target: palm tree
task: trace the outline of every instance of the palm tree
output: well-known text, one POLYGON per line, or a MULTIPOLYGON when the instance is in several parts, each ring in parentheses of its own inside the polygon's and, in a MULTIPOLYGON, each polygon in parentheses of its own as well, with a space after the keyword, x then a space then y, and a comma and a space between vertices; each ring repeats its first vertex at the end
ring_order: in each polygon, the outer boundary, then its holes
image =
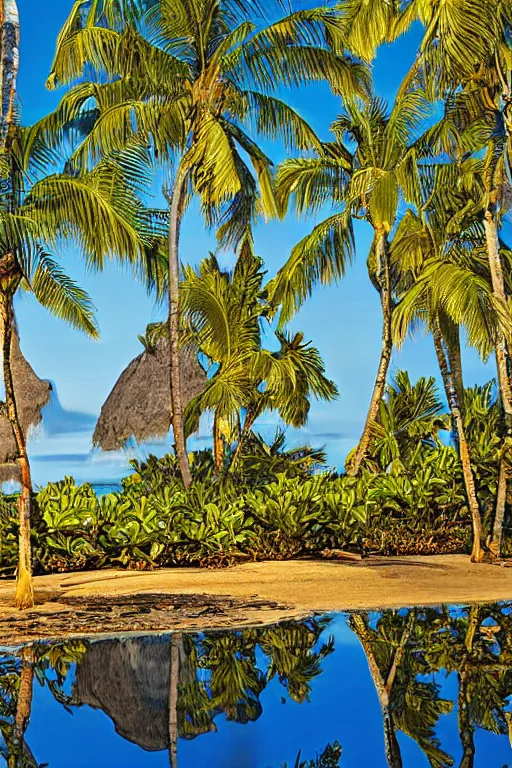
POLYGON ((433 377, 427 379, 422 377, 413 385, 406 371, 398 371, 390 384, 380 405, 378 418, 373 427, 370 454, 377 464, 376 471, 395 472, 406 472, 412 465, 422 447, 429 448, 440 447, 439 431, 447 429, 446 419, 433 377))
POLYGON ((278 216, 271 162, 251 136, 283 139, 288 146, 306 149, 320 143, 308 124, 285 102, 275 95, 281 87, 288 88, 311 82, 327 80, 338 95, 363 93, 367 85, 366 68, 342 53, 344 43, 340 18, 334 9, 298 10, 269 24, 267 19, 272 10, 255 0, 243 5, 231 0, 161 0, 151 8, 141 29, 151 28, 150 40, 132 26, 110 27, 104 3, 77 3, 60 37, 50 82, 54 85, 80 78, 88 65, 110 77, 109 83, 78 84, 64 99, 61 108, 45 127, 75 119, 85 108, 90 115, 89 99, 95 99, 98 119, 75 159, 92 161, 133 140, 151 145, 160 159, 174 158, 175 176, 167 194, 169 205, 169 328, 171 348, 171 373, 174 435, 184 484, 189 486, 191 479, 183 427, 179 357, 180 304, 179 299, 179 241, 181 224, 191 193, 199 195, 207 225, 218 226, 221 244, 240 244, 256 215, 278 216))
POLYGON ((89 173, 57 173, 34 180, 41 165, 42 147, 31 143, 29 133, 25 129, 10 126, 10 146, 6 157, 10 163, 8 179, 4 183, 0 214, 2 224, 0 270, 0 305, 2 320, 3 365, 7 413, 16 441, 16 460, 20 470, 22 487, 19 505, 19 564, 17 572, 16 605, 22 609, 34 605, 31 581, 30 522, 32 486, 25 434, 16 399, 16 383, 13 379, 11 357, 15 329, 14 298, 20 287, 30 290, 38 301, 53 314, 93 337, 98 334, 91 302, 87 294, 68 278, 51 253, 65 240, 75 242, 81 249, 89 263, 101 266, 105 257, 115 256, 135 261, 139 259, 146 245, 144 237, 149 231, 146 215, 134 191, 126 182, 126 176, 121 164, 112 161, 101 164, 89 173))
POLYGON ((284 209, 293 196, 297 214, 318 212, 326 203, 340 210, 319 225, 294 248, 289 260, 279 273, 273 286, 273 300, 282 305, 281 322, 286 321, 301 305, 317 282, 329 283, 345 274, 347 263, 353 256, 352 217, 363 218, 371 224, 374 236, 368 261, 370 277, 380 296, 382 311, 382 340, 380 360, 365 425, 358 447, 347 463, 350 474, 357 474, 368 452, 373 428, 384 392, 392 353, 393 288, 389 257, 389 236, 396 222, 400 198, 417 200, 415 160, 412 138, 417 127, 427 113, 427 105, 423 91, 412 84, 405 85, 398 95, 393 108, 389 113, 385 102, 375 96, 368 102, 346 101, 346 110, 333 125, 336 142, 323 145, 314 157, 286 160, 278 172, 278 188, 284 209), (350 149, 355 141, 355 150, 350 149))
MULTIPOLYGON (((472 561, 477 562, 483 559, 482 541, 483 537, 481 513, 464 419, 464 406, 465 398, 462 371, 459 325, 465 325, 468 331, 469 341, 478 347, 484 357, 488 354, 499 326, 499 318, 493 310, 491 286, 477 259, 478 233, 473 226, 465 234, 459 231, 453 236, 449 235, 450 212, 442 208, 447 199, 446 175, 441 173, 443 184, 437 194, 439 180, 434 181, 434 190, 429 199, 430 210, 419 215, 408 209, 399 225, 392 244, 392 263, 397 283, 397 294, 399 301, 394 317, 394 334, 397 345, 402 346, 408 332, 420 322, 425 324, 432 335, 446 396, 453 422, 457 445, 462 466, 466 496, 471 514, 473 527, 472 561)), ((451 201, 455 211, 463 207, 462 195, 458 194, 451 201)))
MULTIPOLYGON (((470 97, 463 93, 446 101, 444 118, 423 137, 425 154, 440 153, 444 161, 423 162, 418 169, 422 180, 424 204, 417 214, 407 210, 394 239, 394 268, 398 271, 402 301, 394 314, 401 344, 411 323, 426 319, 433 336, 447 394, 458 435, 463 433, 464 395, 458 326, 463 325, 467 331, 469 343, 477 348, 485 360, 493 350, 496 354, 502 403, 507 397, 501 385, 509 379, 503 372, 503 361, 500 351, 511 333, 510 320, 503 301, 497 299, 490 265, 486 254, 487 234, 481 211, 485 172, 483 160, 472 156, 473 150, 479 146, 482 124, 479 106, 476 120, 471 109, 470 97), (446 157, 453 157, 453 162, 445 162, 446 157)), ((498 487, 493 532, 488 544, 492 553, 499 557, 505 508, 508 467, 508 440, 501 451, 498 487)), ((463 461, 467 496, 471 498, 473 483, 470 459, 468 454, 463 461)), ((471 503, 475 537, 479 522, 474 497, 471 503)), ((500 240, 499 245, 500 258, 504 263, 508 258, 509 249, 500 240)), ((466 454, 466 442, 464 437, 458 441, 461 457, 466 454)))
POLYGON ((320 399, 331 400, 337 396, 336 385, 326 377, 323 362, 318 351, 305 342, 301 333, 290 336, 282 332, 276 335, 281 348, 274 352, 264 349, 262 329, 266 324, 270 335, 271 308, 268 303, 261 260, 254 255, 251 244, 246 242, 240 252, 232 274, 222 271, 214 255, 204 261, 198 272, 189 267, 185 271, 182 286, 183 319, 185 327, 184 343, 192 342, 209 365, 210 377, 202 392, 194 398, 187 408, 188 420, 195 424, 201 413, 212 410, 214 414, 214 453, 216 469, 220 472, 224 463, 224 446, 238 443, 230 465, 235 469, 256 420, 266 411, 276 412, 286 424, 301 428, 307 421, 312 395, 320 399))
POLYGON ((88 174, 56 173, 33 183, 34 177, 48 161, 58 162, 44 145, 18 126, 16 120, 16 83, 19 58, 19 19, 15 0, 4 0, 0 5, 2 102, 0 114, 0 157, 2 169, 0 216, 2 221, 0 268, 0 311, 2 323, 3 368, 7 415, 13 431, 16 445, 16 460, 20 470, 22 488, 19 501, 19 562, 17 571, 16 604, 20 609, 34 605, 31 575, 30 526, 32 483, 24 431, 16 399, 16 389, 12 374, 11 355, 15 325, 14 296, 20 287, 29 287, 39 301, 53 313, 93 336, 97 334, 91 303, 87 295, 70 280, 51 256, 51 251, 64 239, 71 239, 80 244, 87 258, 100 264, 105 256, 116 254, 136 259, 144 248, 137 226, 143 223, 142 209, 134 191, 126 185, 124 173, 110 161, 88 174), (121 186, 117 191, 111 186, 116 177, 121 186))
MULTIPOLYGON (((426 30, 412 71, 421 73, 431 99, 446 99, 451 104, 450 127, 444 134, 452 148, 442 148, 450 154, 455 151, 461 167, 461 186, 475 188, 474 178, 470 182, 468 176, 479 176, 480 193, 473 200, 473 213, 478 215, 484 229, 487 257, 495 305, 506 315, 507 290, 499 235, 503 216, 509 206, 510 154, 512 87, 509 72, 509 51, 510 9, 506 0, 497 0, 482 4, 475 0, 463 0, 453 3, 438 3, 433 0, 413 0, 399 15, 396 28, 404 32, 414 20, 420 20, 426 30), (472 154, 470 174, 465 159, 472 154)), ((499 557, 501 551, 502 530, 508 479, 508 445, 512 436, 512 386, 509 367, 509 341, 501 330, 495 342, 495 350, 501 402, 505 417, 507 432, 507 445, 503 451, 500 467, 495 522, 488 548, 499 557)))

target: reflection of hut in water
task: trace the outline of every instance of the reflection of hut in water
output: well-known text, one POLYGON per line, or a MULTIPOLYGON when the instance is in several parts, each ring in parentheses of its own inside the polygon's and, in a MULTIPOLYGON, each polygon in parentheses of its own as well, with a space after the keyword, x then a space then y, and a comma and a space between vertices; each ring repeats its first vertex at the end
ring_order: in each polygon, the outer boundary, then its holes
MULTIPOLYGON (((161 337, 152 351, 146 350, 129 364, 118 380, 103 407, 93 437, 94 444, 107 451, 120 449, 132 436, 139 442, 145 442, 157 437, 167 436, 171 426, 172 412, 170 392, 170 365, 169 342, 167 338, 161 337)), ((181 353, 183 406, 185 406, 204 389, 207 375, 198 362, 197 355, 185 348, 181 353)))
MULTIPOLYGON (((42 410, 49 401, 52 388, 50 382, 42 380, 38 377, 21 352, 18 335, 14 333, 12 338, 11 355, 11 365, 18 411, 22 426, 26 434, 31 427, 40 423, 42 416, 42 410)), ((16 444, 12 428, 6 414, 5 403, 0 403, 0 484, 11 480, 20 481, 19 467, 16 462, 16 444)))
POLYGON ((181 738, 190 739, 215 730, 214 718, 223 711, 228 719, 243 723, 258 719, 263 712, 258 696, 248 695, 246 702, 240 701, 238 706, 226 707, 219 700, 213 706, 206 689, 198 682, 195 661, 188 655, 187 646, 194 642, 192 638, 174 635, 174 644, 179 646, 179 653, 172 654, 170 637, 148 637, 108 640, 92 643, 77 667, 72 690, 72 705, 77 706, 86 705, 102 711, 113 721, 117 734, 147 751, 170 750, 174 722, 178 725, 174 738, 176 743, 178 733, 181 738), (177 706, 173 716, 169 706, 172 691, 177 692, 177 706), (171 681, 171 657, 180 661, 171 681))
POLYGON ((170 639, 157 637, 102 641, 92 644, 77 667, 72 693, 72 703, 79 706, 86 705, 104 711, 113 722, 119 735, 148 751, 161 751, 169 748, 169 699, 170 677, 170 639))

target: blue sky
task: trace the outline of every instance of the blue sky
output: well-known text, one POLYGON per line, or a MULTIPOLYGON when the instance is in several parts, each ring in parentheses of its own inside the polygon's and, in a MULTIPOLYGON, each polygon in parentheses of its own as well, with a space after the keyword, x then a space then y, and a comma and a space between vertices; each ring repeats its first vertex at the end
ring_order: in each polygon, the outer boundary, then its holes
MULTIPOLYGON (((53 381, 63 408, 96 416, 122 370, 141 350, 137 335, 144 332, 147 323, 164 316, 129 272, 111 264, 102 274, 86 274, 78 255, 71 252, 61 254, 68 272, 90 292, 98 313, 102 339, 96 343, 80 335, 46 313, 29 297, 22 298, 17 306, 22 348, 38 374, 53 381)), ((335 380, 341 393, 337 403, 313 405, 309 426, 300 434, 290 436, 290 443, 308 441, 327 447, 331 464, 339 466, 358 438, 366 412, 378 360, 380 344, 380 310, 378 296, 368 279, 365 262, 371 234, 363 223, 357 229, 357 260, 342 285, 319 289, 292 323, 290 328, 303 331, 322 352, 329 376, 335 380)), ((72 0, 52 0, 50 13, 34 0, 18 0, 22 34, 19 88, 25 124, 33 122, 56 106, 60 93, 49 93, 44 86, 52 59, 56 37, 72 6, 72 0)), ((81 480, 105 480, 118 478, 126 468, 125 456, 89 456, 91 429, 70 417, 66 429, 50 436, 40 429, 30 445, 36 483, 40 484, 71 473, 81 480)), ((313 227, 313 220, 301 221, 291 218, 257 228, 256 247, 271 274, 286 260, 294 244, 313 227)), ((377 92, 390 100, 413 59, 420 33, 416 28, 405 38, 380 51, 374 70, 377 92)), ((291 95, 291 101, 325 139, 341 105, 323 86, 291 95)), ((438 373, 430 339, 421 338, 406 344, 404 350, 394 356, 392 370, 407 368, 413 378, 438 373)), ((206 231, 194 206, 186 218, 182 241, 182 260, 197 264, 216 244, 206 231)), ((467 385, 483 381, 495 374, 483 367, 474 353, 466 352, 464 361, 467 385)), ((275 147, 272 155, 278 162, 283 156, 282 148, 275 147)))

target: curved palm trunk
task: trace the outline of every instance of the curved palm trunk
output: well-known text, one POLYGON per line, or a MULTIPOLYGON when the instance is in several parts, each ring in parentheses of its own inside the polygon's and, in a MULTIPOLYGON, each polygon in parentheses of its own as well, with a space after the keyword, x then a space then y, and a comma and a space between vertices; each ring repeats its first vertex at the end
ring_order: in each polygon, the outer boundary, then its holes
MULTIPOLYGON (((498 485, 496 497, 495 512, 492 534, 489 544, 489 548, 493 555, 501 558, 502 550, 503 528, 505 516, 508 484, 509 476, 508 461, 504 451, 502 451, 500 457, 499 466, 498 485)), ((499 388, 500 392, 506 391, 508 376, 506 358, 496 351, 499 388), (502 385, 503 378, 505 386, 502 385)), ((511 428, 512 424, 508 415, 505 410, 505 419, 507 432, 507 436, 510 436, 511 428)))
POLYGON ((370 448, 372 427, 378 416, 380 403, 384 395, 389 367, 391 361, 393 345, 392 338, 392 311, 391 278, 390 274, 387 235, 382 231, 377 238, 376 246, 377 268, 379 279, 383 323, 380 361, 366 420, 362 435, 354 456, 347 466, 348 475, 354 476, 359 473, 361 466, 367 455, 370 448))
POLYGON ((16 459, 20 468, 21 480, 21 491, 18 504, 19 524, 19 549, 15 603, 17 608, 24 609, 34 606, 31 559, 31 537, 30 522, 31 516, 32 486, 30 466, 27 453, 25 436, 18 412, 11 366, 11 355, 14 321, 14 313, 12 292, 2 294, 0 298, 0 307, 2 318, 2 328, 3 370, 7 415, 12 428, 15 439, 17 451, 16 459))
POLYGON ((460 332, 458 328, 450 339, 447 347, 450 363, 450 367, 453 384, 457 396, 459 407, 464 418, 465 392, 464 383, 463 379, 462 360, 460 340, 460 332))
POLYGON ((390 705, 394 682, 406 651, 407 644, 411 636, 414 624, 415 614, 412 610, 408 616, 400 641, 396 649, 391 666, 386 679, 383 678, 374 654, 367 626, 363 616, 359 614, 352 615, 351 622, 354 630, 362 646, 366 656, 371 676, 377 693, 382 714, 386 758, 389 768, 403 768, 403 764, 400 747, 397 739, 392 710, 390 705))
MULTIPOLYGON (((434 343, 448 403, 458 439, 459 454, 462 466, 466 496, 471 515, 473 531, 473 544, 471 556, 472 562, 480 562, 484 556, 484 552, 482 548, 482 522, 469 449, 459 400, 452 373, 452 365, 444 346, 442 333, 437 318, 432 324, 434 343)), ((462 368, 459 360, 459 368, 462 368)))
POLYGON ((181 636, 173 633, 170 640, 170 671, 169 694, 169 758, 170 768, 178 768, 178 740, 179 736, 178 719, 178 698, 179 694, 181 642, 182 644, 181 636))
MULTIPOLYGON (((494 296, 504 307, 506 302, 505 282, 500 253, 498 222, 494 213, 489 209, 485 212, 484 223, 488 259, 494 296)), ((509 351, 505 337, 502 333, 497 340, 496 355, 500 399, 505 418, 507 436, 512 436, 512 387, 509 372, 509 351)), ((508 474, 505 456, 501 456, 500 463, 498 490, 496 500, 495 515, 492 536, 489 546, 492 553, 497 557, 501 556, 503 526, 505 514, 508 480, 508 474)))
POLYGON ((502 454, 500 458, 498 481, 498 485, 496 497, 495 514, 491 539, 488 545, 491 552, 497 558, 501 557, 502 551, 503 530, 506 508, 507 495, 509 475, 508 462, 507 458, 502 454))
POLYGON ((187 174, 186 169, 182 160, 178 168, 170 203, 170 216, 168 249, 169 271, 169 324, 170 346, 171 398, 173 416, 172 419, 174 438, 182 479, 186 488, 190 487, 192 480, 187 450, 183 419, 183 406, 180 355, 180 318, 179 285, 180 280, 179 267, 179 244, 181 221, 187 181, 187 174))

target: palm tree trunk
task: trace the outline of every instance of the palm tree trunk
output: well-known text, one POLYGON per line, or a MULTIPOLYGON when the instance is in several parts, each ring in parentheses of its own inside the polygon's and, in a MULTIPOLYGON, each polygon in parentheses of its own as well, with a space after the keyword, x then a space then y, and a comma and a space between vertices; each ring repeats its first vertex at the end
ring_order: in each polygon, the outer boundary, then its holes
POLYGON ((177 768, 178 764, 178 740, 179 736, 178 717, 178 703, 180 672, 180 653, 181 637, 173 633, 170 640, 170 671, 169 694, 169 756, 170 768, 177 768))
POLYGON ((459 406, 462 416, 464 416, 464 403, 465 391, 463 378, 462 361, 460 339, 460 332, 459 328, 447 344, 447 348, 450 361, 450 366, 453 384, 457 397, 459 406))
MULTIPOLYGON (((494 298, 504 307, 506 303, 505 281, 499 249, 499 234, 496 216, 488 209, 484 218, 484 224, 488 257, 494 298)), ((509 353, 504 335, 502 333, 498 339, 496 354, 500 393, 502 404, 505 413, 508 429, 512 428, 512 387, 508 367, 509 353)))
POLYGON ((508 461, 503 452, 500 457, 498 481, 498 485, 496 497, 495 514, 491 539, 488 545, 491 552, 497 558, 501 557, 502 551, 503 530, 506 508, 507 495, 509 471, 508 468, 508 461))
MULTIPOLYGON (((498 224, 495 213, 489 209, 485 212, 484 221, 488 259, 494 298, 504 307, 506 303, 506 296, 503 266, 501 261, 498 224)), ((507 343, 504 335, 500 334, 497 341, 496 354, 500 399, 505 419, 506 428, 508 438, 512 433, 512 387, 508 367, 509 352, 507 343)), ((489 545, 492 553, 498 557, 501 556, 503 525, 505 514, 508 479, 508 474, 505 457, 501 455, 500 462, 498 488, 492 537, 489 545)))
POLYGON ((347 467, 347 473, 352 476, 356 476, 359 472, 362 464, 368 453, 371 441, 372 428, 378 417, 380 403, 384 395, 389 367, 391 361, 393 345, 392 338, 392 308, 391 281, 387 237, 386 232, 382 231, 377 235, 376 250, 377 264, 383 320, 381 352, 377 376, 375 381, 367 417, 361 438, 353 458, 349 460, 347 467))
POLYGON ((187 172, 183 160, 178 168, 170 203, 170 215, 168 249, 169 269, 169 317, 170 359, 172 419, 174 438, 182 478, 185 488, 190 487, 192 480, 187 450, 183 419, 183 407, 180 350, 180 313, 179 290, 180 277, 179 248, 180 229, 187 181, 187 172))
POLYGON ((3 370, 7 415, 12 428, 16 444, 17 458, 21 476, 21 490, 18 507, 19 521, 19 548, 15 604, 17 608, 22 609, 31 608, 34 604, 31 558, 31 531, 30 527, 32 494, 33 492, 30 467, 27 452, 25 435, 18 412, 11 365, 11 355, 14 321, 13 297, 11 292, 5 292, 0 299, 3 337, 2 341, 3 355, 3 370))
MULTIPOLYGON (((502 551, 503 528, 505 516, 509 474, 507 457, 504 451, 501 451, 499 462, 498 487, 496 496, 495 513, 492 534, 488 545, 491 552, 497 558, 501 557, 502 551)), ((506 358, 496 350, 498 378, 500 394, 503 390, 502 383, 504 380, 506 392, 507 377, 506 358)), ((510 437, 511 427, 511 423, 506 412, 504 410, 507 437, 510 437)), ((503 397, 501 401, 503 405, 503 397)))
POLYGON ((1 67, 1 77, 2 119, 2 129, 5 137, 9 126, 14 122, 14 115, 17 79, 19 66, 19 54, 20 34, 19 15, 16 0, 2 0, 0 14, 1 36, 1 52, 2 56, 1 67))
POLYGON ((230 469, 231 471, 237 468, 245 443, 254 424, 259 415, 259 411, 252 411, 248 410, 245 417, 243 426, 238 443, 232 458, 230 469))
POLYGON ((472 562, 481 562, 485 554, 482 548, 482 522, 469 449, 460 405, 452 374, 451 360, 447 356, 439 323, 437 319, 432 324, 434 343, 445 391, 458 439, 459 454, 462 466, 466 496, 472 519, 473 535, 473 543, 471 557, 472 562))
POLYGON ((216 472, 219 473, 223 470, 224 452, 224 445, 219 422, 219 417, 216 412, 214 415, 213 434, 213 442, 214 464, 216 472))

